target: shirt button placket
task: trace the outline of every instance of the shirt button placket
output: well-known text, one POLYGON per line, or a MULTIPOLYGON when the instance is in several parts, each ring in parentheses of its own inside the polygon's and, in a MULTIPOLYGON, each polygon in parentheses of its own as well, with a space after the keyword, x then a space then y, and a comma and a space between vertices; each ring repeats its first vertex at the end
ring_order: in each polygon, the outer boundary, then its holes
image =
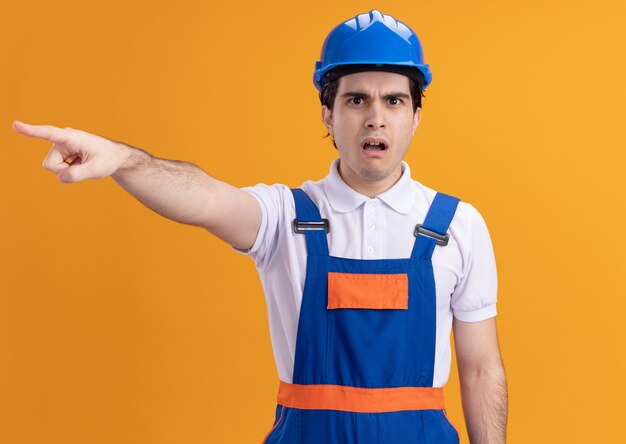
POLYGON ((365 257, 370 258, 374 257, 374 253, 375 251, 374 246, 376 242, 376 235, 375 230, 376 226, 375 222, 376 208, 376 202, 368 202, 366 205, 366 211, 364 217, 364 227, 367 227, 367 230, 363 230, 364 235, 363 242, 363 253, 365 257))

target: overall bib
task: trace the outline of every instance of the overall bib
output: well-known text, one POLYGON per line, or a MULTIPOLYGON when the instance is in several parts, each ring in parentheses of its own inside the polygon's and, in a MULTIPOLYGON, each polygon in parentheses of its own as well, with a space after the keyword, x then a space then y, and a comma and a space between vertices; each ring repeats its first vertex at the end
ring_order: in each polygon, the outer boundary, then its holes
POLYGON ((416 238, 410 259, 359 260, 330 256, 327 241, 328 220, 322 220, 318 208, 301 189, 292 189, 296 210, 295 231, 306 236, 307 258, 306 276, 297 332, 293 384, 280 381, 275 424, 262 442, 268 444, 459 444, 458 433, 444 414, 443 388, 433 387, 436 328, 436 292, 431 258, 436 245, 447 245, 447 231, 460 199, 441 193, 437 194, 422 225, 416 225, 416 238))

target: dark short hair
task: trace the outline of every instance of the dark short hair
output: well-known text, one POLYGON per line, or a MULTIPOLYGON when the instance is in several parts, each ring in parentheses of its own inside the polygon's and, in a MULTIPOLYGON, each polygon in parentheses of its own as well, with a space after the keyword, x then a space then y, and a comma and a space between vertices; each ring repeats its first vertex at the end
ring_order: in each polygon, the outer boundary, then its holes
MULTIPOLYGON (((340 77, 324 84, 321 89, 319 95, 320 101, 322 106, 327 106, 332 111, 338 89, 338 83, 341 77, 340 77)), ((408 77, 409 81, 410 95, 411 95, 413 110, 414 114, 422 105, 422 99, 425 95, 420 83, 411 77, 408 77)), ((327 133, 324 137, 328 137, 331 134, 327 133)), ((333 145, 337 148, 335 143, 333 139, 333 145)))

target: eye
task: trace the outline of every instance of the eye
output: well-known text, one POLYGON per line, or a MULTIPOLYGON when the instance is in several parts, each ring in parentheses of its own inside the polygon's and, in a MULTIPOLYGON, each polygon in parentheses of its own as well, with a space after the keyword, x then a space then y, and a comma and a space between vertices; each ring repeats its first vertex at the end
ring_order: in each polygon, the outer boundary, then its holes
POLYGON ((402 100, 398 98, 394 97, 393 97, 389 99, 389 103, 392 105, 398 105, 402 103, 402 100))
POLYGON ((362 104, 363 100, 362 98, 358 97, 354 97, 350 99, 350 103, 355 105, 359 105, 362 104))

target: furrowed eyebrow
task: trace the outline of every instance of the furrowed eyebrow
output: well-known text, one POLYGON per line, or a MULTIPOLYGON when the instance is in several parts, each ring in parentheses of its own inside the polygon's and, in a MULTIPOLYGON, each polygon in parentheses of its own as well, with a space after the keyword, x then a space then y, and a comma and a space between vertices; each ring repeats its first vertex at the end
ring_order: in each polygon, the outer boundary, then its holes
MULTIPOLYGON (((360 91, 348 91, 340 95, 341 98, 356 97, 367 99, 371 99, 371 95, 367 93, 360 91)), ((392 92, 384 95, 383 94, 383 98, 387 100, 393 98, 399 98, 407 100, 411 98, 409 95, 403 92, 392 92)))
POLYGON ((408 94, 400 92, 392 92, 394 93, 390 93, 383 96, 383 98, 388 99, 394 98, 398 98, 407 100, 411 98, 410 97, 408 94))

